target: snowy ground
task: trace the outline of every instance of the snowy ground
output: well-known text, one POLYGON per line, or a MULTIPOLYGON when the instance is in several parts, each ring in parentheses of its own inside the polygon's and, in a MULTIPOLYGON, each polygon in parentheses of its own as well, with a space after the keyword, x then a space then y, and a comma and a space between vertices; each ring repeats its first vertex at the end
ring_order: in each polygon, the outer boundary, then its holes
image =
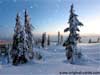
POLYGON ((51 46, 45 49, 40 49, 34 48, 34 50, 38 51, 43 55, 43 59, 39 61, 35 60, 32 61, 26 64, 17 66, 12 66, 11 64, 1 65, 0 66, 0 75, 100 75, 100 44, 79 44, 78 47, 83 53, 84 56, 83 57, 81 60, 82 61, 77 62, 77 64, 69 64, 67 60, 66 59, 65 55, 65 51, 63 47, 61 46, 51 46), (78 72, 84 73, 88 72, 88 74, 74 74, 72 73, 77 73, 75 72, 80 73, 78 72), (99 72, 99 74, 97 74, 95 73, 99 72), (69 74, 66 73, 71 73, 69 74))

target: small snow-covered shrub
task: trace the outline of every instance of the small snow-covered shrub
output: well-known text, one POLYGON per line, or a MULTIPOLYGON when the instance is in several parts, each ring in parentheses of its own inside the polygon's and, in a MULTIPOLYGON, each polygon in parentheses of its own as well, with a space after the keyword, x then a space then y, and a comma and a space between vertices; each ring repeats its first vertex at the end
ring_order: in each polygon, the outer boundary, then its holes
POLYGON ((29 54, 29 59, 33 59, 34 55, 34 52, 30 53, 29 54))
POLYGON ((39 60, 42 59, 42 54, 41 56, 40 52, 34 52, 34 58, 39 60))
POLYGON ((82 57, 82 53, 80 52, 78 52, 78 58, 80 59, 82 57))

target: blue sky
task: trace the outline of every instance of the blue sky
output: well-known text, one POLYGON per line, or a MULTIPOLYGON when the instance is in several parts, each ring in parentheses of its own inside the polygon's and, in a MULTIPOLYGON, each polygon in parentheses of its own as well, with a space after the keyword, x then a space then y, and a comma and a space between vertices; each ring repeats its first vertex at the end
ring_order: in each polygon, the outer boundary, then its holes
POLYGON ((34 27, 35 25, 35 29, 34 32, 37 33, 47 32, 49 34, 55 34, 59 31, 61 31, 63 33, 64 28, 68 26, 68 21, 70 6, 73 2, 74 6, 75 13, 79 15, 78 19, 84 24, 84 27, 79 28, 81 29, 80 35, 81 34, 100 34, 100 27, 99 29, 100 21, 100 0, 0 0, 0 37, 8 37, 12 35, 13 34, 13 30, 15 25, 15 21, 16 13, 19 12, 21 17, 21 23, 23 26, 24 22, 24 9, 27 9, 31 18, 31 22, 34 27))

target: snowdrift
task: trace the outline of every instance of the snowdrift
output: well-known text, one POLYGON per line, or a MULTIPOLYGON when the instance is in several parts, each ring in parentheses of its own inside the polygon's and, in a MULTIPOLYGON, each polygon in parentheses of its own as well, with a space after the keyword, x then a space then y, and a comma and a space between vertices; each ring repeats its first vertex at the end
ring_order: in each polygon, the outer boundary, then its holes
MULTIPOLYGON (((70 64, 67 60, 65 56, 65 51, 64 47, 60 46, 52 45, 46 48, 34 48, 33 50, 38 52, 41 53, 42 57, 42 59, 41 60, 37 60, 35 59, 26 64, 21 65, 17 66, 13 66, 10 64, 1 64, 0 62, 0 75, 60 75, 60 73, 75 72, 100 72, 100 44, 78 44, 78 49, 80 49, 81 50, 83 54, 81 59, 79 60, 74 64, 70 64)), ((83 75, 85 74, 81 74, 79 75, 83 75)), ((86 74, 89 75, 91 74, 86 74)), ((95 73, 94 75, 96 75, 95 73)))

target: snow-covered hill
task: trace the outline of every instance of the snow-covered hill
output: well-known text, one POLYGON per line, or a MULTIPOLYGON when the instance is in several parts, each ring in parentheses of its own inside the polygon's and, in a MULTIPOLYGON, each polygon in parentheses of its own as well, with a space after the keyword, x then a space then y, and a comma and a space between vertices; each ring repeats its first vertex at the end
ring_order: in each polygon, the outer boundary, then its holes
POLYGON ((65 50, 64 47, 61 46, 52 45, 44 49, 43 48, 38 49, 38 48, 34 48, 34 51, 37 51, 40 52, 42 55, 43 56, 43 59, 42 60, 39 60, 38 61, 34 59, 34 60, 31 61, 28 63, 23 65, 19 65, 19 66, 13 66, 11 64, 0 65, 0 75, 85 75, 86 74, 86 75, 90 75, 91 74, 91 75, 100 75, 100 73, 99 74, 96 74, 97 72, 100 72, 100 44, 80 44, 78 46, 79 49, 82 51, 83 54, 83 58, 81 59, 81 61, 79 61, 76 64, 69 64, 68 61, 66 60, 66 57, 65 57, 65 50), (81 72, 81 73, 85 73, 85 74, 72 74, 72 73, 76 73, 77 72, 77 73, 80 73, 81 72), (86 74, 86 72, 88 72, 88 74, 86 74), (67 73, 70 73, 70 74, 67 74, 67 73), (94 73, 94 74, 91 74, 91 73, 94 73), (73 72, 71 73, 71 72, 73 72))

